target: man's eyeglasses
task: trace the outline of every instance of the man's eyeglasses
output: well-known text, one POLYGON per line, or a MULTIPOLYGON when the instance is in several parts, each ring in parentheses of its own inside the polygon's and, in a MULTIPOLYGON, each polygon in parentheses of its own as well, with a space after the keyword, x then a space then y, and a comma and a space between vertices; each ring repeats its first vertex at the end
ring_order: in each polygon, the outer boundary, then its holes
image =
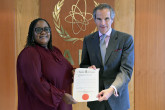
POLYGON ((37 34, 39 34, 43 31, 47 32, 45 33, 50 33, 51 29, 48 27, 40 28, 42 27, 37 27, 34 29, 37 34))

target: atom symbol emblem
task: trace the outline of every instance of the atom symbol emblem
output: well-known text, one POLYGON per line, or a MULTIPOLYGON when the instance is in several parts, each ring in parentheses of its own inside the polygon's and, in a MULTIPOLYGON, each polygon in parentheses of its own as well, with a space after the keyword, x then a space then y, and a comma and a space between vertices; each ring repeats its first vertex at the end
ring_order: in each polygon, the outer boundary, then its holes
MULTIPOLYGON (((78 2, 80 1, 78 0, 76 4, 77 5, 72 5, 72 11, 69 12, 70 16, 69 14, 66 18, 65 16, 65 21, 69 23, 72 23, 72 28, 74 29, 72 29, 75 34, 77 34, 81 31, 85 31, 86 30, 86 26, 90 23, 89 22, 92 18, 92 14, 86 12, 86 8, 87 10, 86 6, 87 6, 86 4, 86 0, 84 0, 85 4, 85 12, 82 12, 77 6, 78 2), (75 23, 79 29, 79 31, 77 32, 75 32, 74 27, 75 23), (82 18, 78 20, 77 18, 76 20, 77 15, 81 17, 82 18), (87 16, 91 16, 88 20, 87 17, 87 16), (70 21, 67 19, 72 18, 72 20, 70 21), (76 8, 79 11, 77 12, 76 13, 76 8)), ((55 28, 60 37, 64 39, 62 40, 69 42, 73 42, 73 44, 78 41, 81 40, 79 41, 83 41, 83 38, 75 38, 71 37, 68 33, 63 27, 61 24, 60 19, 59 15, 60 16, 61 7, 63 6, 64 2, 64 0, 59 0, 61 1, 57 1, 59 2, 55 5, 54 10, 52 14, 53 15, 53 19, 55 26, 55 28)), ((98 3, 95 1, 94 0, 95 8, 98 4, 100 3, 98 3)), ((96 30, 97 32, 97 28, 95 26, 95 28, 91 33, 95 32, 96 30)))
POLYGON ((79 32, 87 30, 86 29, 86 27, 89 23, 89 22, 92 18, 92 14, 91 13, 87 13, 87 9, 86 0, 84 0, 85 4, 85 10, 83 13, 78 6, 77 6, 79 2, 79 0, 78 0, 76 4, 74 5, 72 5, 71 11, 70 11, 68 16, 65 17, 65 21, 72 24, 72 30, 74 34, 78 34, 79 32), (75 28, 78 28, 78 30, 76 33, 75 28), (71 21, 67 20, 70 18, 71 18, 71 21), (89 16, 89 19, 87 19, 87 16, 89 16), (80 17, 78 20, 77 17, 80 17))

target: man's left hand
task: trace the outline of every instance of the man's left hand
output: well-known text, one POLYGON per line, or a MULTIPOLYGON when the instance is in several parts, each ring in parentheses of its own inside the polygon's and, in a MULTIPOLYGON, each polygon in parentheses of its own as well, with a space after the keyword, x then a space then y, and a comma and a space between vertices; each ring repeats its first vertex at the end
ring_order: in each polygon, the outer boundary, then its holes
POLYGON ((110 87, 110 88, 103 90, 97 95, 98 101, 108 100, 108 99, 114 92, 114 88, 110 87))

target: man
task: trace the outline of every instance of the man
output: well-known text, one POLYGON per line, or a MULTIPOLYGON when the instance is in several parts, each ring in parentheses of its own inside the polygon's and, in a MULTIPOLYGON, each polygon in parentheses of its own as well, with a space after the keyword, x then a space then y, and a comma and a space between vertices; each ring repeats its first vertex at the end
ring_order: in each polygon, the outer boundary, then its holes
POLYGON ((98 95, 98 101, 88 102, 87 105, 90 109, 91 110, 127 110, 130 108, 129 97, 128 88, 128 84, 131 78, 133 69, 134 61, 134 45, 132 36, 128 34, 117 31, 111 28, 111 26, 113 22, 115 14, 113 9, 107 4, 99 4, 93 11, 93 17, 95 21, 98 31, 91 34, 85 37, 83 42, 82 59, 80 66, 82 68, 94 68, 92 69, 100 68, 99 77, 99 91, 101 91, 98 95))

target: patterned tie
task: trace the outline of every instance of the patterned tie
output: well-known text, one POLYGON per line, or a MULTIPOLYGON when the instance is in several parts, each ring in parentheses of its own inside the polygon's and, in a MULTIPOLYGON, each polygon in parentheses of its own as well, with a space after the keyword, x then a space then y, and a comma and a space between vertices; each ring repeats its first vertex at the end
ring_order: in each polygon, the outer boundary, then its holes
POLYGON ((100 43, 100 47, 102 59, 103 66, 104 64, 106 51, 106 44, 105 40, 106 36, 104 33, 101 37, 100 43))

